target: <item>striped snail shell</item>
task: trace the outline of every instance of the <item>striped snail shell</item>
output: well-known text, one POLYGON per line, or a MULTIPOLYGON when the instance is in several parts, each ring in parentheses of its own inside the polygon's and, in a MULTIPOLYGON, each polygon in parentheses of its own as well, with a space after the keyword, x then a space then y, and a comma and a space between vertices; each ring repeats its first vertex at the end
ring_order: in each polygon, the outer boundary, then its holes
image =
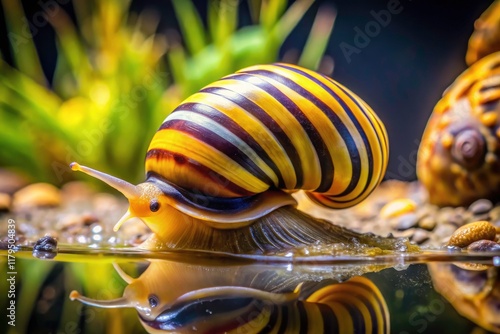
POLYGON ((467 205, 480 198, 489 198, 493 200, 500 198, 500 144, 500 52, 496 52, 478 61, 457 78, 453 84, 446 90, 441 100, 437 103, 425 129, 418 153, 417 174, 420 180, 429 191, 429 198, 432 203, 443 206, 448 205, 458 206, 467 205))
MULTIPOLYGON (((140 217, 163 243, 160 247, 200 248, 193 239, 203 237, 205 242, 212 242, 214 233, 247 227, 263 220, 280 209, 285 214, 297 203, 289 193, 302 189, 314 201, 331 208, 344 208, 357 204, 369 195, 380 182, 385 172, 388 158, 388 141, 384 126, 366 103, 342 85, 323 75, 297 66, 279 63, 246 68, 210 84, 185 100, 167 117, 151 141, 146 157, 146 181, 137 186, 74 163, 71 168, 83 171, 102 180, 120 191, 130 200, 129 212, 116 224, 115 230, 129 217, 140 217), (177 241, 183 238, 191 240, 182 245, 177 241)), ((304 227, 309 238, 291 237, 277 234, 277 242, 284 238, 295 244, 315 242, 318 233, 304 227)), ((292 221, 282 229, 298 230, 292 221)), ((242 252, 241 246, 229 251, 242 252)), ((219 249, 212 245, 204 245, 209 249, 219 249)), ((279 216, 275 220, 286 221, 279 216)), ((249 234, 245 238, 255 238, 249 234)))
POLYGON ((266 277, 276 279, 275 275, 265 275, 272 273, 278 275, 279 282, 296 281, 294 276, 311 277, 311 273, 290 273, 285 277, 263 266, 257 268, 247 265, 239 267, 208 267, 204 265, 191 265, 161 261, 154 261, 139 278, 129 277, 120 267, 115 266, 119 274, 128 284, 123 293, 123 297, 112 300, 96 300, 85 297, 74 291, 70 294, 70 298, 91 306, 106 308, 136 308, 140 321, 148 333, 170 332, 181 333, 196 331, 202 333, 329 333, 390 333, 390 315, 385 298, 375 284, 366 277, 356 276, 342 283, 322 282, 302 282, 289 289, 290 283, 285 283, 286 287, 277 288, 271 280, 261 280, 266 277), (266 289, 243 285, 241 281, 268 285, 266 289))

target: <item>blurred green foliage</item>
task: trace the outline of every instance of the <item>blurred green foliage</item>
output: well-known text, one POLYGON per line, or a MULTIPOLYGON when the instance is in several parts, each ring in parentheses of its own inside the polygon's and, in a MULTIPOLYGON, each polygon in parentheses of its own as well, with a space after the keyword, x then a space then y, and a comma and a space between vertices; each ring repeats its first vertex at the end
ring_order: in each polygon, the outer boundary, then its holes
MULTIPOLYGON (((130 11, 128 0, 73 0, 76 22, 54 1, 39 10, 55 30, 57 49, 57 61, 53 80, 50 84, 44 75, 32 35, 26 25, 27 20, 20 0, 2 0, 13 57, 14 68, 0 58, 0 167, 12 168, 25 174, 32 180, 60 183, 82 175, 70 171, 68 164, 72 161, 77 161, 132 182, 143 181, 143 159, 151 138, 165 117, 185 98, 205 85, 245 66, 276 61, 282 43, 315 0, 298 0, 289 5, 287 0, 216 0, 208 2, 207 19, 203 21, 191 0, 172 0, 173 7, 180 29, 180 40, 157 32, 159 17, 149 10, 138 14, 130 11), (249 5, 254 25, 239 27, 238 20, 239 6, 249 5)), ((332 11, 320 9, 301 56, 297 61, 305 67, 316 68, 322 57, 333 26, 334 16, 332 11)))

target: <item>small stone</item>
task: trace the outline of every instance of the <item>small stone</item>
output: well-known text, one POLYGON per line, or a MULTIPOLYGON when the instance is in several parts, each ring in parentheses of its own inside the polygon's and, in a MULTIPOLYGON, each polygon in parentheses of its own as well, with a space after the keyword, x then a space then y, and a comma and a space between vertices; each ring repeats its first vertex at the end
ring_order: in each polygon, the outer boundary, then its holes
POLYGON ((500 221, 500 206, 496 206, 489 212, 490 216, 493 221, 500 221))
POLYGON ((456 227, 455 226, 451 224, 446 223, 444 224, 440 224, 435 228, 434 233, 438 239, 440 239, 449 238, 453 233, 456 229, 456 227))
POLYGON ((54 258, 57 254, 57 240, 51 236, 45 236, 36 241, 35 245, 33 247, 33 256, 40 259, 50 259, 54 258))
POLYGON ((83 224, 83 220, 81 215, 75 214, 66 214, 57 222, 56 226, 55 226, 57 230, 63 230, 61 231, 69 230, 74 228, 81 227, 83 224))
POLYGON ((96 214, 102 217, 106 216, 110 214, 115 214, 120 211, 122 216, 125 211, 121 212, 123 209, 120 204, 122 203, 118 198, 110 194, 104 193, 99 193, 94 195, 92 199, 92 204, 95 210, 96 214))
POLYGON ((82 215, 81 218, 83 225, 87 226, 91 225, 100 221, 100 219, 95 215, 91 213, 86 213, 82 215))
POLYGON ((392 218, 405 214, 412 213, 414 212, 417 206, 413 200, 405 198, 397 199, 390 202, 383 206, 380 212, 380 217, 385 219, 392 218))
POLYGON ((61 205, 61 197, 59 189, 54 186, 50 184, 44 183, 36 183, 25 187, 20 190, 14 194, 13 201, 12 205, 15 211, 20 211, 34 208, 39 207, 53 207, 61 205))
POLYGON ((435 228, 437 223, 436 222, 435 218, 431 216, 425 216, 419 221, 418 226, 423 229, 430 231, 431 231, 435 228))
POLYGON ((0 212, 5 212, 10 210, 11 204, 11 197, 9 194, 5 193, 0 193, 0 212))
POLYGON ((423 229, 417 228, 411 239, 413 241, 418 244, 421 244, 428 240, 430 237, 430 233, 427 231, 423 229))
POLYGON ((484 239, 487 240, 494 240, 496 235, 496 230, 494 226, 490 223, 486 221, 478 221, 464 225, 456 230, 451 236, 448 242, 449 247, 450 246, 465 247, 476 241, 484 239))
POLYGON ((403 231, 399 231, 394 233, 394 236, 397 238, 412 238, 415 232, 415 230, 414 228, 410 228, 403 231))
POLYGON ((418 223, 417 215, 414 213, 408 213, 393 219, 394 222, 393 226, 396 230, 401 231, 403 231, 411 228, 416 226, 418 223))
MULTIPOLYGON (((467 211, 462 207, 458 207, 453 210, 453 212, 449 215, 448 220, 448 222, 458 227, 462 226, 466 221, 467 211)), ((478 220, 480 219, 475 219, 478 220)))
POLYGON ((455 213, 455 209, 451 207, 444 207, 439 210, 436 216, 436 220, 438 224, 445 224, 450 223, 450 219, 455 213))
POLYGON ((471 204, 468 209, 470 211, 475 215, 480 215, 489 212, 493 207, 493 205, 491 201, 487 199, 479 199, 471 204))
POLYGON ((64 197, 65 202, 69 202, 86 201, 94 194, 94 191, 90 188, 88 184, 80 181, 74 181, 66 183, 62 186, 61 191, 64 197))
POLYGON ((481 240, 471 243, 467 248, 467 250, 477 252, 495 252, 500 251, 500 245, 497 243, 493 241, 489 240, 481 240))
POLYGON ((12 194, 28 184, 27 179, 19 174, 15 172, 0 168, 0 192, 5 193, 12 194))

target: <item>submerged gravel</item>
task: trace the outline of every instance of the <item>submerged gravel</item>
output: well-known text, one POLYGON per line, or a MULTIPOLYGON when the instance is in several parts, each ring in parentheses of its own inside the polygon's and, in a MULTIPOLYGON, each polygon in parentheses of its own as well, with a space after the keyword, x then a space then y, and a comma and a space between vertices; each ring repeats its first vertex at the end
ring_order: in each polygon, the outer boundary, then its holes
MULTIPOLYGON (((60 243, 86 245, 106 246, 125 245, 135 246, 146 240, 151 231, 138 219, 128 221, 117 233, 112 230, 115 223, 127 211, 128 202, 122 197, 93 191, 86 183, 72 182, 59 189, 42 184, 30 185, 9 193, 2 193, 0 212, 1 220, 14 219, 16 223, 16 238, 20 244, 33 244, 40 239, 48 236, 60 243), (39 194, 49 188, 48 200, 39 194)), ((496 236, 491 236, 491 229, 487 232, 489 241, 498 243, 500 227, 500 205, 485 199, 478 200, 467 207, 438 207, 428 203, 426 192, 418 182, 386 181, 365 201, 353 208, 342 210, 331 210, 320 207, 312 203, 301 192, 294 195, 299 201, 298 208, 312 215, 363 233, 372 233, 382 236, 408 237, 415 244, 432 248, 437 248, 446 245, 455 231, 468 223, 479 221, 485 221, 496 228, 496 236)), ((6 223, 0 229, 0 248, 4 248, 7 238, 6 223)), ((475 246, 474 248, 497 249, 488 243, 488 247, 475 246)), ((479 240, 472 238, 469 244, 479 240)))

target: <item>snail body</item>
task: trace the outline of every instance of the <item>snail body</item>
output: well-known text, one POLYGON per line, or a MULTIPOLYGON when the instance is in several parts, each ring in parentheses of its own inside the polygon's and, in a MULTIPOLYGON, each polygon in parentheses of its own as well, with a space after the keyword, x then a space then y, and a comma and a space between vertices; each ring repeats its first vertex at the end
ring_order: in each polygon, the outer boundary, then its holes
POLYGON ((500 84, 500 52, 496 52, 478 61, 457 78, 453 84, 449 87, 435 107, 423 135, 418 154, 417 167, 417 174, 420 180, 428 190, 430 202, 442 206, 449 205, 455 206, 467 205, 480 198, 487 198, 495 200, 500 198, 500 84))
MULTIPOLYGON (((279 63, 249 67, 216 81, 185 100, 165 120, 151 141, 146 157, 146 181, 136 186, 73 162, 72 167, 98 178, 119 190, 129 199, 130 207, 127 213, 115 226, 115 231, 129 217, 139 217, 147 224, 165 248, 199 248, 194 240, 200 238, 211 239, 213 234, 225 230, 243 229, 260 222, 273 213, 281 212, 286 215, 294 210, 296 202, 290 193, 303 189, 314 202, 333 208, 344 208, 357 204, 368 196, 381 181, 386 169, 388 157, 388 141, 384 126, 369 106, 351 91, 328 77, 297 66, 279 63), (193 240, 182 246, 176 242, 183 237, 193 240)), ((303 214, 307 222, 304 227, 306 235, 319 226, 324 229, 324 223, 303 214)), ((289 246, 311 243, 295 236, 289 246)), ((203 249, 220 250, 217 246, 207 245, 203 249)), ((279 235, 277 239, 291 239, 287 236, 279 235)), ((248 252, 232 248, 231 252, 248 252)), ((253 238, 251 233, 246 237, 253 238)))

